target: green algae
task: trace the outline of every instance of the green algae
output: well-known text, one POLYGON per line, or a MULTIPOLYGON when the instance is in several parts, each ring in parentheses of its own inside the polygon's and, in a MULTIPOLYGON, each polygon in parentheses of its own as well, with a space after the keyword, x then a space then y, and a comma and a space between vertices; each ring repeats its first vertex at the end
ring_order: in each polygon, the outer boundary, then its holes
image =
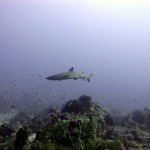
POLYGON ((4 143, 0 143, 0 150, 2 150, 6 148, 9 148, 10 150, 14 150, 14 142, 12 141, 8 141, 4 143))
POLYGON ((121 149, 121 145, 119 141, 115 140, 97 140, 97 135, 96 137, 97 129, 97 116, 88 116, 90 117, 85 116, 83 117, 82 115, 81 119, 78 115, 78 122, 74 128, 73 129, 77 134, 74 135, 70 133, 69 129, 69 125, 70 121, 66 120, 64 120, 60 122, 58 122, 52 126, 49 127, 44 130, 42 130, 38 132, 36 141, 32 143, 31 150, 55 150, 59 149, 70 150, 86 150, 105 149, 116 148, 116 150, 120 150, 121 149))
POLYGON ((112 150, 122 150, 121 146, 121 142, 118 140, 100 140, 98 143, 98 144, 97 148, 101 150, 107 150, 105 149, 112 150))

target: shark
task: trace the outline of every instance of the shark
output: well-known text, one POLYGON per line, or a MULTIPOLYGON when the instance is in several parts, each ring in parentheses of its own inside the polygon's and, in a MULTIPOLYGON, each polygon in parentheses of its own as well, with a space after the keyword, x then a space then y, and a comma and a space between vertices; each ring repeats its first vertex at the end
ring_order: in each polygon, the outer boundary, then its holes
POLYGON ((91 78, 95 73, 95 72, 90 73, 92 74, 85 74, 84 72, 82 73, 74 71, 74 67, 71 67, 69 70, 69 71, 57 74, 47 77, 46 78, 46 79, 51 80, 56 80, 60 81, 63 80, 72 79, 77 80, 78 79, 87 80, 89 83, 91 78))

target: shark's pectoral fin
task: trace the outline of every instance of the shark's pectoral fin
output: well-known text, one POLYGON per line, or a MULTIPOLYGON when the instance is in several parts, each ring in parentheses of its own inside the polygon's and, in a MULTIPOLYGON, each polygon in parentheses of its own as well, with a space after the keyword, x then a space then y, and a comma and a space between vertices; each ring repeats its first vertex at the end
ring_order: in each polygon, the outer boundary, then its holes
POLYGON ((75 80, 79 79, 80 78, 76 76, 74 79, 75 80))

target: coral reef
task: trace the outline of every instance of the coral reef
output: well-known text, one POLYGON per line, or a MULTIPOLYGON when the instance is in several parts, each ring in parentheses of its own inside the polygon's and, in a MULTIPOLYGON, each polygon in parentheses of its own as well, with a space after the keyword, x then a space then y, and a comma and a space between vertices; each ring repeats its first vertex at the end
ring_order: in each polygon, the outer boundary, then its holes
POLYGON ((132 112, 131 115, 131 119, 135 122, 139 124, 143 124, 145 121, 145 117, 142 111, 138 110, 136 110, 132 112))
MULTIPOLYGON (((60 111, 61 112, 57 111, 51 107, 45 115, 36 115, 31 118, 26 116, 24 121, 21 115, 19 115, 13 118, 19 122, 19 116, 21 117, 20 123, 22 127, 16 130, 10 130, 9 125, 0 125, 0 139, 6 139, 1 141, 0 146, 0 150, 8 149, 15 150, 73 150, 116 150, 139 149, 146 150, 150 149, 150 133, 148 129, 149 125, 150 112, 147 108, 143 111, 134 111, 130 113, 124 114, 117 114, 116 116, 112 116, 107 110, 101 107, 97 103, 93 102, 90 96, 83 95, 78 99, 70 100, 64 105, 60 111)), ((14 127, 15 122, 14 120, 13 125, 14 127)))
POLYGON ((150 106, 144 108, 145 120, 145 127, 150 130, 150 106))
POLYGON ((66 103, 63 107, 61 111, 62 113, 66 112, 70 113, 74 112, 75 113, 81 113, 81 114, 89 111, 91 107, 91 97, 86 95, 82 95, 78 100, 71 100, 66 103))
POLYGON ((25 145, 27 144, 28 136, 28 131, 27 127, 23 126, 25 127, 20 128, 16 135, 16 137, 14 145, 14 149, 17 150, 23 150, 25 145))

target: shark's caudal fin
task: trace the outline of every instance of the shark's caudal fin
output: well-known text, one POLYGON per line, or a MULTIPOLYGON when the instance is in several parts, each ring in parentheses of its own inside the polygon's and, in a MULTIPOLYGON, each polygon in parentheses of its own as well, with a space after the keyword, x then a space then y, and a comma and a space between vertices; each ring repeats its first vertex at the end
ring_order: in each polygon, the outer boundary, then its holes
POLYGON ((96 73, 95 72, 91 73, 87 78, 87 81, 90 82, 90 78, 96 73))

